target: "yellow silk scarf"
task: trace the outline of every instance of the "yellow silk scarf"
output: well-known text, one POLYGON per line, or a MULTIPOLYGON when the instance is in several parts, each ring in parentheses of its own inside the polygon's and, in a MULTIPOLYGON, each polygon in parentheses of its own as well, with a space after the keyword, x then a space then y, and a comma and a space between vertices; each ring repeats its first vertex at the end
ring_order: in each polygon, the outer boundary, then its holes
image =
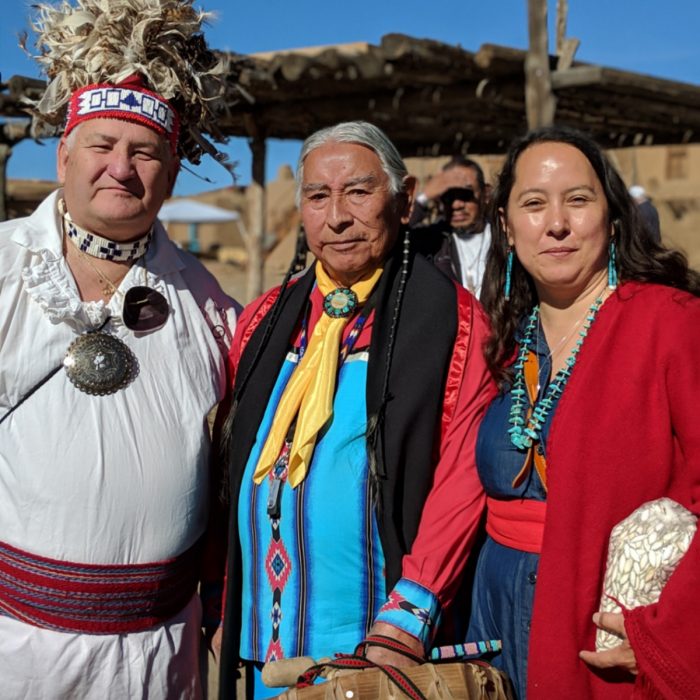
MULTIPOLYGON (((289 458, 288 482, 293 488, 303 481, 310 464, 318 435, 332 415, 341 338, 349 317, 334 318, 323 312, 315 326, 302 359, 294 370, 277 407, 271 428, 253 476, 254 483, 260 484, 276 463, 293 419, 298 417, 289 458)), ((359 305, 365 302, 382 273, 382 268, 378 268, 368 279, 357 282, 351 289, 357 296, 359 305)), ((324 297, 338 288, 317 261, 315 270, 318 287, 324 297)))

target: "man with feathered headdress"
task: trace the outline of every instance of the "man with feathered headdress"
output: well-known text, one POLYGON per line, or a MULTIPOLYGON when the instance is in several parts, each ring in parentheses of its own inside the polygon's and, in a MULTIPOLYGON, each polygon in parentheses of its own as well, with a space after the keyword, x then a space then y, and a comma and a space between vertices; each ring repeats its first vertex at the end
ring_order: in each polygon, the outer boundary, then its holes
POLYGON ((62 185, 30 217, 0 224, 0 678, 3 697, 21 698, 196 698, 202 695, 198 662, 201 637, 201 606, 197 594, 202 543, 208 519, 210 447, 206 416, 226 391, 226 355, 238 308, 197 260, 177 248, 168 238, 156 214, 172 190, 182 157, 196 163, 203 152, 217 153, 204 135, 215 121, 213 96, 224 75, 200 34, 204 16, 193 9, 190 0, 79 0, 79 5, 39 6, 35 24, 41 61, 50 80, 45 96, 33 109, 37 127, 66 125, 58 147, 58 172, 62 185))

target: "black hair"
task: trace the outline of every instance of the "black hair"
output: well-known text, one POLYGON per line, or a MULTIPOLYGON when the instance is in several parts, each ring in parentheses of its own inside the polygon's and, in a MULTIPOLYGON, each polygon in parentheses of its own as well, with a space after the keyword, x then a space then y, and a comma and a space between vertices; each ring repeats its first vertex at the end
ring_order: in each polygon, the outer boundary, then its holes
POLYGON ((461 155, 455 155, 450 158, 450 160, 441 167, 442 171, 447 171, 454 168, 459 167, 469 168, 475 171, 480 191, 483 194, 485 187, 485 177, 482 167, 476 161, 461 155))
POLYGON ((502 381, 509 377, 504 367, 515 351, 515 330, 520 320, 538 301, 533 279, 514 256, 510 298, 507 302, 504 297, 505 269, 509 246, 507 235, 498 212, 506 212, 509 198, 514 185, 516 164, 523 152, 532 145, 551 142, 568 144, 579 150, 591 164, 602 186, 608 207, 609 222, 615 230, 619 282, 635 280, 656 283, 687 291, 696 296, 700 296, 700 274, 690 268, 686 258, 681 252, 667 248, 653 239, 644 224, 622 178, 596 142, 586 134, 576 129, 555 125, 534 130, 513 142, 508 150, 492 200, 492 240, 486 264, 481 300, 490 318, 492 333, 485 346, 485 358, 494 375, 502 381))

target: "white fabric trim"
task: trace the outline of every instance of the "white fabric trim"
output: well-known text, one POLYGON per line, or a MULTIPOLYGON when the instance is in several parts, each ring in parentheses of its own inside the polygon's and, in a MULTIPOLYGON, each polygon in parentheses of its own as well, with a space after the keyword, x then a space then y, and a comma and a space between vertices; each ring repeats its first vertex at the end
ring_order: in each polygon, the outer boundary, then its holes
POLYGON ((487 256, 491 240, 491 231, 488 222, 482 232, 465 234, 453 233, 454 240, 459 257, 462 277, 461 281, 462 285, 478 298, 480 297, 487 256))

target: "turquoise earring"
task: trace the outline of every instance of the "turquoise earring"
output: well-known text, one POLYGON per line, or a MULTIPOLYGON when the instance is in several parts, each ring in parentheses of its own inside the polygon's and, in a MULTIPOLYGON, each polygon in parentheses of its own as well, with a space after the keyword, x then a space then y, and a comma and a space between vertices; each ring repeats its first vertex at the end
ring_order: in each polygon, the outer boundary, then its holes
POLYGON ((608 289, 614 290, 618 285, 618 278, 616 254, 616 247, 614 239, 611 238, 609 246, 608 273, 608 289))
POLYGON ((509 246, 507 255, 506 266, 506 276, 504 294, 506 302, 510 300, 511 291, 512 283, 512 273, 513 261, 514 255, 513 246, 509 246))

